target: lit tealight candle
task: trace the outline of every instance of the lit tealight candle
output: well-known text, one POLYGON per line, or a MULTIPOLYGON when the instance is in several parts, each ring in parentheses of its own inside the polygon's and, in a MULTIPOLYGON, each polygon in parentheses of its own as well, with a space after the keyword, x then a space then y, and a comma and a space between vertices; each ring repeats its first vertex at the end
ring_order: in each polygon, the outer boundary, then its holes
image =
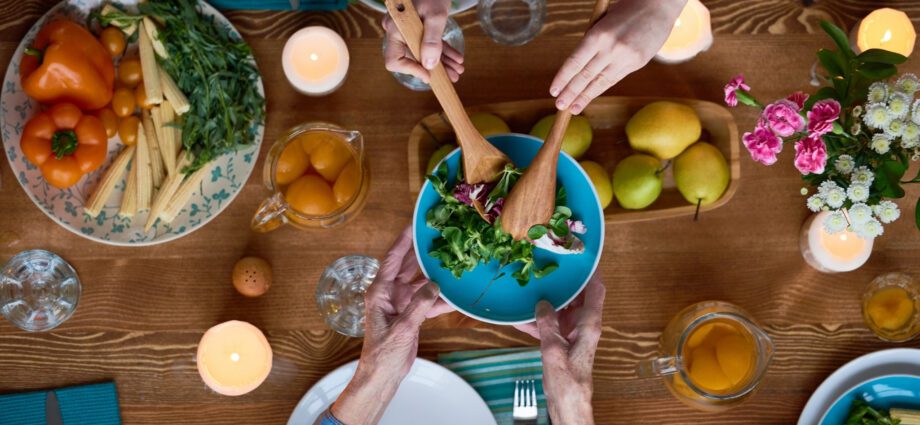
POLYGON ((875 48, 882 49, 909 57, 913 50, 916 39, 916 33, 913 25, 907 14, 901 11, 889 8, 882 8, 872 12, 859 22, 854 30, 856 50, 860 52, 875 48))
POLYGON ((846 272, 854 270, 860 267, 868 261, 872 251, 874 240, 861 238, 856 234, 847 230, 836 233, 829 233, 825 230, 824 221, 831 213, 825 211, 813 215, 804 223, 800 242, 800 246, 804 258, 809 265, 822 272, 846 272))
POLYGON ((331 93, 341 86, 346 77, 349 65, 349 53, 345 42, 340 35, 326 27, 314 26, 300 29, 287 40, 282 53, 282 64, 285 75, 291 84, 299 91, 308 95, 319 96, 331 93))
POLYGON ((229 321, 215 326, 206 332, 199 343, 197 354, 197 365, 200 376, 207 386, 219 394, 230 396, 237 396, 245 394, 257 388, 268 376, 272 367, 272 350, 265 336, 258 328, 246 322, 236 321, 229 321))
POLYGON ((659 62, 668 63, 678 63, 690 60, 701 52, 707 50, 713 42, 709 10, 698 0, 689 0, 676 21, 668 38, 655 57, 659 62))

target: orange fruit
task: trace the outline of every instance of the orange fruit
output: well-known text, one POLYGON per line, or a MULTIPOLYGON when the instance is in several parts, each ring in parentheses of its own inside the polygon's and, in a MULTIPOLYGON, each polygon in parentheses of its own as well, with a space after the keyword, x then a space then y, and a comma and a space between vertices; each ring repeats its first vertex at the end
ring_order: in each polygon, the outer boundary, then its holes
POLYGON ((301 137, 303 150, 309 155, 311 164, 315 170, 329 182, 334 182, 347 163, 354 158, 351 151, 346 144, 344 140, 334 135, 316 132, 318 133, 307 133, 301 137))
POLYGON ((911 320, 914 315, 914 303, 909 294, 905 289, 898 287, 889 287, 878 290, 869 300, 866 310, 873 322, 879 327, 885 330, 894 331, 901 329, 911 320))
POLYGON ((715 347, 717 361, 723 372, 733 385, 739 385, 745 381, 752 367, 753 363, 754 348, 753 343, 738 333, 727 335, 716 341, 715 347))
POLYGON ((357 162, 352 158, 345 166, 339 175, 333 186, 333 190, 337 206, 342 206, 352 198, 358 190, 361 178, 357 162))
POLYGON ((690 366, 690 378, 696 385, 707 391, 724 391, 730 388, 732 384, 730 380, 723 371, 717 359, 715 351, 709 347, 700 347, 693 350, 692 356, 692 363, 690 366))
POLYGON ((305 173, 309 167, 309 159, 307 155, 301 147, 300 143, 291 142, 284 149, 278 159, 276 166, 276 183, 279 185, 287 185, 305 173))
POLYGON ((335 210, 336 204, 332 189, 327 182, 320 177, 308 174, 298 178, 287 187, 285 194, 285 199, 290 206, 298 212, 308 215, 325 215, 335 210))

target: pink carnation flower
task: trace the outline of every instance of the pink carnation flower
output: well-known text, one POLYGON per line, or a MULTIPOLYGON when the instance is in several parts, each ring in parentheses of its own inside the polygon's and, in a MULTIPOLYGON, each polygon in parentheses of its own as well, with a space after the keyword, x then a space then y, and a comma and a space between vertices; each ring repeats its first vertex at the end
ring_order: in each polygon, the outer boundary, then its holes
POLYGON ((809 97, 809 95, 801 91, 797 91, 789 95, 786 99, 796 104, 799 110, 803 108, 805 103, 809 97))
POLYGON ((796 104, 792 101, 783 99, 775 102, 767 106, 764 110, 762 116, 762 120, 766 122, 770 129, 776 134, 781 137, 787 137, 791 136, 795 133, 803 130, 805 126, 805 120, 799 113, 796 104))
POLYGON ((777 160, 777 155, 782 149, 782 140, 768 128, 765 122, 760 121, 754 131, 743 134, 742 140, 745 146, 751 154, 752 159, 765 165, 773 165, 777 160))
POLYGON ((814 137, 810 136, 795 143, 795 149, 796 153, 794 161, 794 165, 803 175, 814 174, 821 174, 824 172, 827 160, 827 154, 826 145, 820 137, 814 137))
POLYGON ((833 123, 838 118, 841 111, 841 106, 835 99, 825 99, 815 103, 812 108, 807 114, 808 122, 807 126, 809 131, 809 137, 813 138, 817 138, 833 130, 833 123))
POLYGON ((736 92, 738 89, 747 91, 750 90, 750 87, 744 83, 744 78, 742 74, 739 74, 732 79, 724 88, 725 102, 728 106, 733 107, 737 106, 738 102, 736 92))

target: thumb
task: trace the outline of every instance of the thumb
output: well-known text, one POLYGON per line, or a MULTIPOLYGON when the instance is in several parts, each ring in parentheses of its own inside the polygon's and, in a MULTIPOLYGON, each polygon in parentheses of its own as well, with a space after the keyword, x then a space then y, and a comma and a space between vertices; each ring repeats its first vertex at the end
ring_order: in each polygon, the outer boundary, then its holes
POLYGON ((426 315, 432 308, 439 299, 439 287, 433 282, 428 282, 413 295, 410 302, 397 321, 405 326, 414 329, 418 329, 426 318, 426 315))
POLYGON ((446 26, 447 20, 446 15, 439 15, 427 16, 424 21, 424 32, 421 47, 421 58, 419 58, 424 67, 429 70, 433 69, 441 57, 443 46, 442 37, 446 26))
POLYGON ((536 305, 536 322, 541 343, 541 348, 546 356, 551 357, 557 355, 562 354, 564 350, 565 342, 560 333, 558 316, 553 306, 548 301, 542 300, 536 305))

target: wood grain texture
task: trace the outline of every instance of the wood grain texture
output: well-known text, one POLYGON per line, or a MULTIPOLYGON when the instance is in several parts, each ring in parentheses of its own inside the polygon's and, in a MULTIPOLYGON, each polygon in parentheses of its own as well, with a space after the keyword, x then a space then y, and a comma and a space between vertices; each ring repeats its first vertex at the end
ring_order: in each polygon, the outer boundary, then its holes
MULTIPOLYGON (((118 385, 124 421, 129 424, 283 424, 302 394, 323 375, 358 356, 361 342, 334 334, 323 325, 314 301, 315 282, 326 265, 339 256, 357 252, 380 257, 402 227, 409 224, 414 197, 406 190, 407 169, 406 140, 416 121, 440 109, 432 94, 406 91, 383 69, 376 12, 359 7, 333 14, 232 12, 231 16, 250 40, 267 85, 268 117, 263 155, 286 129, 303 121, 326 120, 365 134, 373 181, 365 212, 339 231, 249 232, 249 219, 266 193, 256 172, 230 207, 201 230, 167 245, 134 249, 98 245, 71 234, 40 213, 16 183, 4 158, 0 160, 0 260, 26 248, 49 248, 73 263, 85 287, 76 315, 54 332, 29 335, 0 320, 0 393, 114 379, 118 385), (208 391, 198 377, 193 362, 196 343, 206 328, 227 319, 247 320, 265 330, 278 358, 267 384, 247 396, 226 399, 208 391), (280 66, 280 38, 311 21, 345 28, 352 57, 351 72, 342 90, 322 99, 299 96, 286 84, 280 66), (232 289, 229 272, 237 258, 249 254, 261 255, 273 264, 276 280, 266 296, 247 300, 232 289)), ((798 189, 802 184, 786 152, 780 164, 768 169, 742 155, 742 177, 736 196, 724 207, 703 215, 697 224, 686 218, 609 226, 601 272, 608 289, 603 333, 595 368, 595 407, 599 424, 620 424, 624 417, 637 424, 792 424, 813 390, 834 369, 864 353, 895 346, 920 347, 920 341, 897 345, 878 341, 860 322, 859 299, 862 290, 877 273, 898 270, 920 275, 920 235, 907 217, 888 227, 868 265, 858 271, 839 275, 823 275, 806 266, 798 250, 798 229, 807 215, 798 189), (758 393, 745 405, 719 416, 695 412, 676 401, 658 380, 637 380, 633 371, 638 361, 654 356, 660 330, 685 305, 708 299, 720 299, 741 305, 763 323, 778 345, 775 361, 758 393)), ((824 37, 807 34, 819 12, 848 23, 883 1, 821 1, 807 10, 790 1, 725 1, 710 2, 719 35, 712 49, 689 63, 673 66, 652 64, 624 80, 608 95, 685 97, 720 102, 722 84, 741 71, 762 100, 776 99, 807 86, 816 49, 831 45, 824 37), (769 34, 778 21, 786 35, 769 34)), ((590 12, 591 1, 551 2, 546 34, 523 48, 496 46, 478 33, 472 11, 459 17, 468 33, 467 71, 456 90, 468 105, 546 97, 550 79, 579 39, 559 35, 580 33, 590 12)), ((513 329, 482 324, 455 313, 425 323, 419 353, 427 359, 454 350, 532 345, 534 341, 513 329)), ((30 0, 0 3, 0 63, 7 63, 21 36, 51 1, 30 0)), ((732 111, 743 132, 755 125, 755 112, 741 109, 732 111)), ((892 3, 920 17, 920 2, 892 3)), ((908 212, 920 191, 915 186, 900 206, 908 212)), ((913 58, 902 70, 920 73, 920 62, 913 58)))

